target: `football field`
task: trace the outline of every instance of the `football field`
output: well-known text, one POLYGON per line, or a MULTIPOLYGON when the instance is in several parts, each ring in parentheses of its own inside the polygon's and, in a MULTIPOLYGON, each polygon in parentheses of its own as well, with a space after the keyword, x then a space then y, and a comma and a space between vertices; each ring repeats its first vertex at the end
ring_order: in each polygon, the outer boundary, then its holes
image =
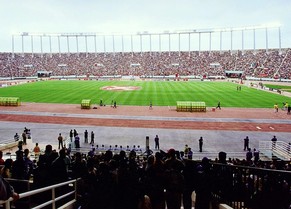
POLYGON ((50 103, 73 104, 80 104, 82 99, 91 99, 91 104, 99 104, 101 99, 103 104, 110 105, 112 101, 116 101, 118 105, 147 106, 151 103, 155 106, 175 106, 177 101, 204 101, 208 107, 216 106, 219 100, 223 107, 265 108, 272 108, 275 103, 282 104, 282 102, 290 100, 290 98, 277 94, 272 93, 229 82, 215 81, 216 82, 204 81, 139 81, 119 81, 73 80, 50 80, 48 81, 40 81, 0 88, 0 97, 20 97, 21 102, 50 103), (236 89, 241 86, 241 90, 236 89))

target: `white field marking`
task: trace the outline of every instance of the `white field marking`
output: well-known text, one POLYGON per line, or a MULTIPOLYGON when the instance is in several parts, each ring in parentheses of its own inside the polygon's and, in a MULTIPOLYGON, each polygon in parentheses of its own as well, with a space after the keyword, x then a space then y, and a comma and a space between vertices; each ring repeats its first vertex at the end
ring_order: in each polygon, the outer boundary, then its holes
POLYGON ((269 127, 270 129, 275 130, 273 127, 269 127))
POLYGON ((255 127, 260 130, 261 128, 258 126, 255 127))

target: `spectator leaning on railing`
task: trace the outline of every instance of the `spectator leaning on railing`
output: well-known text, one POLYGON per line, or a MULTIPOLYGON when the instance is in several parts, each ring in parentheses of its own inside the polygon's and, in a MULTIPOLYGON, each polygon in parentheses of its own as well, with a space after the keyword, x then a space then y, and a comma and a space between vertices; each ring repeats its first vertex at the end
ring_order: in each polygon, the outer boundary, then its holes
POLYGON ((13 187, 1 176, 0 177, 0 200, 5 200, 3 201, 10 199, 8 198, 12 197, 14 201, 15 200, 19 199, 19 194, 18 194, 15 192, 13 187))

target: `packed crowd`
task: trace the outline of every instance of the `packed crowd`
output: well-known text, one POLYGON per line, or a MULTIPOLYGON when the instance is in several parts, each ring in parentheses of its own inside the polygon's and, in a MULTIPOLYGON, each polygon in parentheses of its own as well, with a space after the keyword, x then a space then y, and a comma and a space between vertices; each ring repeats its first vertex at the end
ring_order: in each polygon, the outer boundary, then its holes
MULTIPOLYGON (((269 169, 291 171, 291 165, 289 162, 277 161, 264 161, 249 159, 242 160, 234 159, 227 160, 227 153, 221 151, 213 162, 206 157, 199 161, 190 160, 185 153, 189 153, 189 148, 181 152, 173 149, 169 149, 167 153, 160 150, 156 152, 149 152, 144 155, 138 155, 135 150, 127 151, 121 150, 117 153, 110 150, 101 153, 99 152, 93 153, 93 149, 85 155, 79 152, 73 154, 66 148, 60 148, 59 151, 54 150, 50 144, 45 147, 44 153, 40 154, 38 160, 30 160, 28 149, 21 150, 21 147, 16 153, 16 160, 8 159, 6 161, 0 160, 0 164, 3 166, 0 173, 3 178, 12 178, 24 180, 33 179, 33 187, 38 188, 66 181, 70 179, 81 178, 82 180, 78 187, 79 198, 77 203, 84 208, 121 209, 127 208, 130 209, 142 208, 141 205, 150 204, 153 209, 164 209, 166 204, 168 209, 180 209, 182 200, 184 209, 191 209, 192 203, 192 193, 194 190, 196 194, 195 205, 196 209, 208 208, 212 198, 211 194, 214 192, 223 195, 235 194, 238 195, 246 195, 249 190, 251 179, 253 186, 258 184, 253 177, 248 174, 248 181, 244 182, 244 174, 235 169, 238 173, 234 176, 228 172, 220 176, 216 176, 227 170, 213 167, 213 163, 218 163, 226 165, 236 165, 269 169), (221 181, 226 181, 230 184, 229 188, 224 188, 221 181), (223 178, 220 181, 216 178, 223 178), (227 189, 224 191, 220 188, 227 189), (229 179, 225 179, 229 175, 229 179)), ((267 185, 270 186, 280 186, 280 194, 277 189, 266 195, 275 195, 281 201, 273 203, 271 208, 277 208, 280 203, 286 208, 290 203, 289 182, 284 180, 284 182, 268 182, 275 185, 267 185)), ((269 177, 265 176, 264 179, 256 179, 256 181, 267 181, 269 177)), ((253 200, 253 204, 262 204, 262 201, 258 201, 253 200)), ((262 205, 255 206, 253 208, 259 209, 262 205)), ((260 183, 262 188, 263 182, 260 183)))
POLYGON ((265 77, 272 78, 277 76, 284 79, 291 79, 291 53, 290 49, 283 50, 281 54, 278 49, 267 50, 248 51, 237 51, 233 52, 229 51, 217 52, 218 51, 188 52, 146 52, 140 53, 136 52, 132 53, 128 52, 124 53, 91 53, 35 54, 31 54, 27 53, 23 54, 0 53, 0 77, 23 77, 36 76, 38 71, 50 71, 52 76, 66 76, 70 75, 83 76, 91 75, 95 76, 118 75, 126 76, 130 75, 139 76, 158 76, 179 75, 188 76, 186 75, 203 76, 224 76, 226 71, 244 71, 243 76, 265 77))

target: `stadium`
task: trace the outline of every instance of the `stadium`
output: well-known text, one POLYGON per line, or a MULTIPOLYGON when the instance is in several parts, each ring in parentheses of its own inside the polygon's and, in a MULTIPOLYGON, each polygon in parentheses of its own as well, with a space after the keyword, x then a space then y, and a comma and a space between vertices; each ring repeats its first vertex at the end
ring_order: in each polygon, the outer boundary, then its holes
POLYGON ((3 202, 6 207, 23 208, 169 208, 197 209, 202 208, 200 201, 205 201, 209 208, 290 208, 290 162, 291 124, 290 120, 291 86, 291 49, 282 47, 281 25, 259 25, 252 26, 152 32, 146 31, 129 34, 71 33, 25 32, 11 34, 11 52, 0 52, 0 118, 1 150, 5 161, 19 162, 18 150, 28 149, 33 163, 29 176, 20 176, 21 172, 15 171, 5 177, 20 196, 19 200, 12 202, 13 198, 3 202), (167 178, 165 170, 163 178, 154 177, 147 173, 151 166, 158 160, 159 156, 163 157, 162 164, 166 166, 173 156, 183 163, 183 188, 181 192, 167 185, 174 185, 174 181, 167 178), (79 154, 86 163, 86 172, 76 165, 79 154), (51 145, 51 162, 47 156, 47 145, 51 145), (77 130, 78 139, 70 135, 70 130, 77 130), (40 153, 33 152, 36 142, 41 149, 40 153), (66 164, 52 162, 64 162, 67 157, 73 162, 66 164), (255 149, 259 151, 260 159, 254 158, 255 149), (62 137, 62 150, 58 139, 59 133, 62 137), (121 182, 113 182, 113 173, 121 182), (154 187, 159 184, 159 190, 154 190, 146 185, 154 187), (14 139, 15 132, 20 135, 20 139, 14 139), (41 163, 52 164, 47 167, 41 167, 41 163), (161 140, 157 148, 156 136, 161 140), (210 197, 200 200, 202 194, 210 197), (97 180, 92 182, 92 172, 97 180), (204 186, 209 189, 200 193, 204 186), (203 145, 198 141, 203 136, 203 145), (24 144, 23 132, 27 138, 24 144), (246 144, 246 135, 250 139, 246 144), (253 153, 249 160, 248 153, 253 153), (274 144, 273 137, 278 139, 274 144), (59 176, 53 172, 64 174, 59 176), (94 184, 95 188, 87 185, 94 184))

